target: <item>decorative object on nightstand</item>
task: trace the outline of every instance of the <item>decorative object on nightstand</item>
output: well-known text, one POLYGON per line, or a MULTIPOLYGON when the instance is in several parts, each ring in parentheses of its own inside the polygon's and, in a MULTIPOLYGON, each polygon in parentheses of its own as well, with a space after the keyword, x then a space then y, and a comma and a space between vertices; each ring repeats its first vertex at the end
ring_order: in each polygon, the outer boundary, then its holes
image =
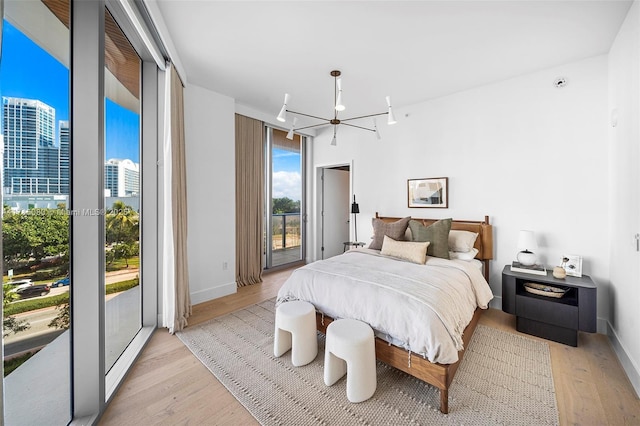
POLYGON ((533 265, 524 265, 517 261, 513 261, 511 267, 510 266, 511 271, 531 274, 542 275, 546 275, 547 271, 544 265, 535 264, 533 265))
POLYGON ((575 255, 565 255, 563 259, 567 259, 563 266, 566 272, 566 275, 576 277, 582 277, 582 257, 575 255))
POLYGON ((529 230, 520 230, 519 235, 517 247, 520 251, 517 256, 517 259, 520 264, 526 266, 530 266, 535 265, 536 261, 536 254, 530 250, 537 250, 538 246, 536 241, 534 232, 529 230))
POLYGON ((565 270, 564 268, 560 266, 557 266, 553 268, 553 276, 558 279, 564 279, 566 276, 567 275, 565 270))
POLYGON ((562 261, 560 266, 557 266, 553 268, 553 276, 558 279, 563 279, 567 276, 565 268, 566 263, 570 260, 565 256, 563 256, 562 261))

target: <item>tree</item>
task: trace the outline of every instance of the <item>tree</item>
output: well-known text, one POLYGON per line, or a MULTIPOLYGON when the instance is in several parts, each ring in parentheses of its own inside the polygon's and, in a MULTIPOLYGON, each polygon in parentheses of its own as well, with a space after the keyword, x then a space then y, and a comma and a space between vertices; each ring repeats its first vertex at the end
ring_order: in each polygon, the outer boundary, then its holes
POLYGON ((14 212, 5 207, 2 226, 3 250, 3 257, 8 266, 15 264, 22 260, 34 259, 38 261, 47 256, 64 256, 68 254, 69 220, 66 211, 63 207, 55 209, 34 209, 24 212, 14 212))
MULTIPOLYGON (((6 337, 12 333, 17 333, 25 330, 30 328, 30 324, 25 320, 20 320, 12 316, 7 317, 3 318, 3 337, 6 337)), ((13 287, 11 285, 3 284, 3 308, 5 308, 13 301, 19 299, 19 295, 12 291, 13 287)))
POLYGON ((48 325, 48 327, 53 327, 58 329, 62 329, 67 330, 70 326, 70 310, 69 303, 64 303, 55 307, 59 311, 57 315, 48 325))
POLYGON ((272 214, 295 213, 300 212, 300 200, 295 201, 290 199, 287 196, 282 198, 273 198, 272 214))
POLYGON ((123 201, 119 200, 113 203, 113 207, 107 212, 105 220, 106 226, 106 235, 107 243, 115 245, 111 249, 107 251, 107 263, 110 264, 117 259, 124 258, 128 268, 128 258, 134 255, 135 250, 133 245, 138 243, 139 237, 139 216, 131 207, 126 205, 123 201))
POLYGON ((119 200, 113 203, 112 208, 108 210, 105 218, 107 243, 133 242, 139 240, 139 217, 133 208, 127 205, 123 201, 119 200))

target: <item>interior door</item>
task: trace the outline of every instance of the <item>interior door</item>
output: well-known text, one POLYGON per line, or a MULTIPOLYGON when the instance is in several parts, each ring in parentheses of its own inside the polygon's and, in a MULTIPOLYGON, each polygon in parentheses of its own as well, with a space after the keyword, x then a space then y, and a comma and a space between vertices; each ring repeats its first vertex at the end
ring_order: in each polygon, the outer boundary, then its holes
POLYGON ((344 246, 344 242, 349 241, 349 219, 350 215, 349 192, 350 171, 348 166, 337 168, 324 168, 322 178, 322 258, 325 259, 343 253, 344 246))

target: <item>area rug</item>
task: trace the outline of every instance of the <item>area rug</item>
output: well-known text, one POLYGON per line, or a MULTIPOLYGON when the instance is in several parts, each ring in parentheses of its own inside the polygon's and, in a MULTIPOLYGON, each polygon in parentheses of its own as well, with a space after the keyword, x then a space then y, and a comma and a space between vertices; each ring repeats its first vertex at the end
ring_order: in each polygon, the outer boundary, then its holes
POLYGON ((319 352, 315 360, 306 366, 292 367, 289 352, 277 359, 273 354, 273 341, 275 310, 273 299, 266 301, 175 333, 194 354, 262 425, 308 425, 315 424, 338 425, 364 424, 377 425, 429 424, 436 425, 460 424, 489 425, 499 424, 512 425, 558 424, 559 420, 552 375, 549 349, 546 343, 481 325, 477 327, 449 391, 449 415, 439 413, 439 390, 381 362, 377 363, 377 389, 372 399, 354 405, 346 399, 346 377, 329 388, 323 383, 324 335, 318 334, 319 352))

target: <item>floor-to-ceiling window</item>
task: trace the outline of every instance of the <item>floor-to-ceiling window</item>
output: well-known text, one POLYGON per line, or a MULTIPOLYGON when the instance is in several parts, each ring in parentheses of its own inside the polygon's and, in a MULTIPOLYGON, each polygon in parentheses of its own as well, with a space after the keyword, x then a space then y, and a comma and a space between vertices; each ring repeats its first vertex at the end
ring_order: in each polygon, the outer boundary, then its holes
POLYGON ((144 272, 151 282, 157 282, 157 186, 156 169, 159 103, 157 90, 164 59, 154 43, 138 5, 132 2, 68 0, 0 0, 0 13, 4 12, 0 64, 0 92, 3 110, 0 125, 2 160, 0 169, 2 186, 3 357, 5 362, 0 424, 66 424, 75 419, 87 424, 95 421, 157 323, 157 288, 142 286, 144 272))
MULTIPOLYGON (((70 193, 69 161, 70 157, 69 111, 70 65, 68 20, 60 19, 45 3, 38 1, 25 2, 7 1, 4 6, 0 68, 0 94, 2 98, 2 164, 0 169, 2 185, 2 228, 4 399, 4 418, 6 424, 65 424, 71 420, 71 368, 69 347, 70 301, 69 258, 70 254, 68 205, 70 193)), ((69 3, 56 5, 58 14, 68 14, 69 3)))
POLYGON ((141 59, 110 13, 106 10, 105 17, 105 161, 104 167, 105 205, 105 287, 106 291, 105 320, 105 367, 109 370, 141 328, 140 257, 139 233, 141 216, 140 205, 141 194, 140 179, 140 101, 141 59))
POLYGON ((287 132, 278 129, 267 127, 266 168, 266 183, 265 258, 265 268, 270 268, 283 265, 304 259, 304 187, 304 143, 306 138, 298 134, 293 134, 291 139, 287 138, 287 132))

